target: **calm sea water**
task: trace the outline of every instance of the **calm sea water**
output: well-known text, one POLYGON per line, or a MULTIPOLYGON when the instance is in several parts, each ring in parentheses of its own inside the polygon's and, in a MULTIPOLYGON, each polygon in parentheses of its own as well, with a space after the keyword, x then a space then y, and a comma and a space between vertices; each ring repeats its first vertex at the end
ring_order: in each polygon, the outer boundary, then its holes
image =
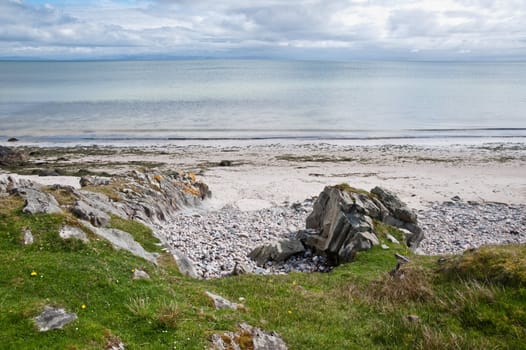
POLYGON ((270 138, 358 138, 488 136, 526 136, 526 63, 348 62, 246 61, 192 60, 186 61, 45 62, 0 62, 0 138, 15 136, 26 140, 47 141, 143 139, 270 138))

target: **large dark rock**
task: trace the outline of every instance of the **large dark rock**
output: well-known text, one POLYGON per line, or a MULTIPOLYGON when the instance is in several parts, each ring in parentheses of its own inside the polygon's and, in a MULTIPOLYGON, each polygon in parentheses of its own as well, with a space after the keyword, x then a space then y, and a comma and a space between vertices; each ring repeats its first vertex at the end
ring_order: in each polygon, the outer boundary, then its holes
POLYGON ((312 230, 301 238, 306 246, 324 254, 336 264, 351 261, 357 251, 366 250, 378 245, 379 241, 375 233, 374 220, 378 220, 390 225, 404 229, 408 246, 416 247, 423 237, 422 230, 418 227, 416 214, 411 210, 394 194, 387 190, 377 187, 370 193, 353 189, 345 186, 334 186, 325 188, 314 204, 312 212, 307 219, 306 224, 307 229, 312 230))
POLYGON ((8 147, 0 146, 0 165, 9 166, 18 165, 22 165, 26 163, 28 159, 27 155, 25 153, 18 151, 12 149, 8 147))

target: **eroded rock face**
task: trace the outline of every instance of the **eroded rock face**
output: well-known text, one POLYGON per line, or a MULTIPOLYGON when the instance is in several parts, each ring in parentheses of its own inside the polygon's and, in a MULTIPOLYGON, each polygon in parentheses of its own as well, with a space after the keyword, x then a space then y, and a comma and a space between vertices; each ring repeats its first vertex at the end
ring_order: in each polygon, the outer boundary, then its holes
POLYGON ((244 349, 263 350, 287 350, 288 348, 286 344, 281 337, 277 333, 265 331, 242 322, 236 332, 227 332, 220 334, 213 334, 211 340, 212 344, 209 350, 240 350, 244 349))
POLYGON ((337 186, 325 188, 314 204, 313 211, 307 219, 307 229, 313 230, 318 234, 312 234, 302 237, 305 245, 325 254, 336 264, 351 261, 357 251, 366 250, 380 243, 375 233, 373 219, 381 221, 394 226, 403 228, 413 234, 406 238, 409 246, 417 245, 423 237, 421 229, 417 225, 416 214, 412 211, 391 192, 381 188, 376 187, 371 194, 359 192, 352 189, 337 186))

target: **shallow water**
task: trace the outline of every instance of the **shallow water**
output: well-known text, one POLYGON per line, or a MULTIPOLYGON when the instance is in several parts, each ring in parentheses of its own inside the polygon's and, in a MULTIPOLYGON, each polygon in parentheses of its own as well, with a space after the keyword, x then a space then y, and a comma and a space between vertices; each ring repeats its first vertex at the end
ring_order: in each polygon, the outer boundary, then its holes
POLYGON ((295 138, 388 139, 393 138, 526 137, 526 63, 366 62, 334 62, 210 60, 182 61, 39 62, 0 62, 0 138, 15 136, 30 141, 125 140, 295 138))

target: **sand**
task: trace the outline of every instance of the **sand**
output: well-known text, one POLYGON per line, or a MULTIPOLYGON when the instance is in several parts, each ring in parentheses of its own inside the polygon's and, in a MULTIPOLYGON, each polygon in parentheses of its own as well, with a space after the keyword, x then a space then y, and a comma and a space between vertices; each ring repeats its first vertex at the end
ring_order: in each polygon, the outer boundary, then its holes
MULTIPOLYGON (((385 140, 377 144, 360 145, 356 143, 311 141, 285 142, 256 141, 242 142, 230 141, 196 145, 176 143, 157 145, 109 146, 114 152, 108 155, 84 156, 76 154, 70 158, 71 167, 89 162, 90 169, 108 171, 126 171, 131 161, 162 163, 161 168, 165 170, 183 170, 192 171, 212 189, 213 197, 204 204, 211 209, 219 209, 226 205, 235 206, 242 210, 255 210, 297 201, 317 195, 325 186, 346 182, 353 186, 368 190, 376 186, 383 186, 399 194, 400 198, 416 209, 428 207, 431 202, 444 201, 459 195, 464 201, 499 202, 514 204, 526 204, 526 142, 466 142, 454 145, 454 140, 439 143, 385 144, 385 140), (233 166, 218 166, 221 160, 230 160, 233 166), (120 162, 125 166, 113 167, 105 163, 120 162)), ((45 184, 58 183, 78 186, 78 177, 45 177, 31 176, 33 180, 45 184)))

